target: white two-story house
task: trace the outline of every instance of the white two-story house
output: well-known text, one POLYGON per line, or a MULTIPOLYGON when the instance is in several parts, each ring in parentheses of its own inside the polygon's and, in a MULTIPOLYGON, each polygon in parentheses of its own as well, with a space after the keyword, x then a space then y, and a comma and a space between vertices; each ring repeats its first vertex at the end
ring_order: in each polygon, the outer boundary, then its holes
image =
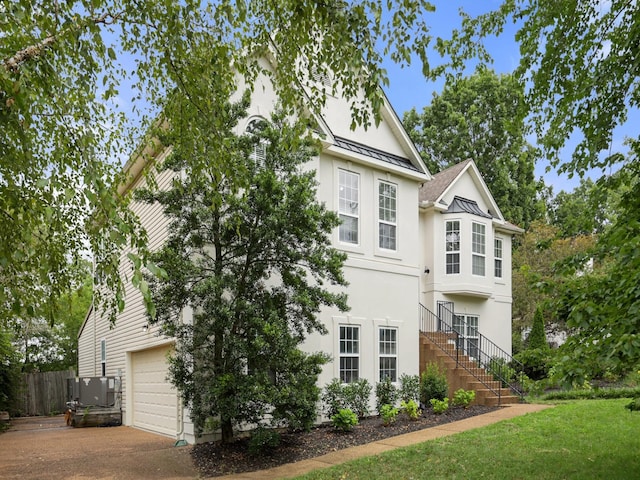
MULTIPOLYGON (((338 213, 343 223, 333 233, 333 245, 348 254, 344 269, 351 311, 344 313, 325 308, 320 315, 330 334, 312 334, 302 347, 309 351, 326 351, 333 359, 319 376, 320 387, 339 377, 345 383, 364 377, 373 385, 386 375, 396 382, 402 374, 418 375, 421 304, 435 312, 443 301, 477 330, 491 336, 506 352, 511 350, 511 235, 520 230, 505 222, 472 160, 463 163, 432 177, 389 103, 385 101, 380 113, 382 121, 375 128, 351 130, 349 105, 341 98, 329 97, 323 113, 317 119, 323 151, 308 164, 317 173, 319 200, 338 213)), ((122 380, 123 423, 195 443, 194 429, 186 409, 167 378, 167 357, 173 342, 148 325, 140 292, 127 284, 126 306, 112 329, 96 308, 89 312, 79 334, 79 376, 120 376, 122 380)), ((253 91, 249 115, 236 133, 241 134, 258 118, 268 119, 278 100, 268 77, 260 77, 253 91)), ((151 249, 158 248, 166 237, 167 222, 158 206, 134 202, 131 207, 148 231, 151 249)), ((142 173, 143 156, 132 159, 126 167, 132 179, 126 190, 146 185, 142 173)), ((169 172, 157 177, 158 188, 169 188, 169 172)), ((165 150, 149 152, 159 162, 169 153, 165 150)), ((123 275, 129 266, 123 253, 123 275)))

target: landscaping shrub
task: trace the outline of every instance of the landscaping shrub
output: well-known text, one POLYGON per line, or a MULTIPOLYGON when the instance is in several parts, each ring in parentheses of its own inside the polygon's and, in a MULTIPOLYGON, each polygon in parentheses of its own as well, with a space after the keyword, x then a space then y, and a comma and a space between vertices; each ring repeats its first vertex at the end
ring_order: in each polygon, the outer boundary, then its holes
POLYGON ((399 396, 401 401, 408 402, 412 400, 416 402, 420 401, 420 377, 417 375, 412 375, 402 374, 400 377, 400 387, 399 396))
POLYGON ((344 404, 356 414, 360 418, 366 417, 369 413, 369 400, 372 388, 368 380, 361 378, 361 379, 343 386, 343 392, 344 404))
POLYGON ((387 426, 396 421, 399 410, 390 404, 385 404, 379 407, 379 412, 385 426, 387 426))
POLYGON ((640 411, 640 397, 636 397, 631 400, 631 402, 624 406, 628 409, 632 412, 635 411, 640 411))
POLYGON ((269 450, 278 447, 280 444, 280 435, 276 430, 259 427, 252 433, 248 443, 248 452, 252 455, 258 455, 263 454, 269 450))
POLYGON ((325 386, 322 394, 323 412, 327 417, 331 418, 335 415, 342 409, 348 408, 360 418, 366 417, 369 413, 369 399, 372 389, 372 387, 366 379, 360 379, 354 382, 347 384, 342 384, 339 379, 335 378, 325 386))
POLYGON ((381 407, 388 404, 394 406, 397 400, 398 393, 396 388, 391 381, 389 377, 385 377, 382 381, 376 384, 376 408, 379 414, 381 407))
POLYGON ((341 409, 334 415, 331 418, 332 423, 335 428, 344 432, 350 432, 354 426, 358 425, 358 417, 352 410, 348 409, 341 409))
POLYGON ((330 383, 325 386, 322 394, 323 412, 328 418, 331 418, 339 412, 339 410, 346 408, 345 395, 344 397, 343 386, 340 380, 335 377, 330 383))
POLYGON ((537 348, 533 349, 528 349, 521 352, 513 357, 521 363, 523 364, 524 372, 531 380, 540 380, 546 378, 552 365, 553 356, 549 348, 537 348))
POLYGON ((465 408, 468 408, 470 404, 474 401, 476 396, 476 392, 472 390, 467 391, 463 389, 459 389, 454 392, 454 395, 452 400, 452 404, 457 406, 461 406, 465 408))
POLYGON ((412 399, 408 401, 401 401, 401 407, 406 415, 412 420, 417 420, 421 413, 418 403, 412 399))
POLYGON ((422 403, 427 404, 432 400, 430 399, 444 400, 448 394, 448 383, 446 378, 446 374, 442 371, 437 363, 429 363, 422 374, 420 382, 420 399, 422 403))
POLYGON ((447 411, 449 407, 449 401, 447 397, 443 400, 439 400, 435 398, 430 399, 430 403, 432 406, 433 410, 435 414, 441 414, 447 411))
POLYGON ((542 396, 541 399, 546 400, 563 400, 586 399, 606 399, 631 398, 640 397, 640 387, 634 388, 616 388, 590 389, 568 390, 555 392, 551 392, 542 396))
POLYGON ((502 387, 508 387, 508 384, 514 381, 517 372, 508 364, 504 358, 498 357, 493 357, 489 362, 487 369, 487 372, 493 375, 494 380, 502 382, 502 387))
POLYGON ((526 342, 527 350, 533 350, 538 349, 549 350, 549 345, 546 336, 544 319, 542 309, 538 306, 535 312, 532 327, 526 342))

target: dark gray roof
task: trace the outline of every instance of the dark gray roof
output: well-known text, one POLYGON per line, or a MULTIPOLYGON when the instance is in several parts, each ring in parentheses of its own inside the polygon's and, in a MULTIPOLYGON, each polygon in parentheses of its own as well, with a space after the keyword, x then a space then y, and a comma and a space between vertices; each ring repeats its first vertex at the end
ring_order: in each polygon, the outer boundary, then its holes
POLYGON ((352 152, 357 153, 388 163, 416 172, 423 173, 419 168, 413 165, 409 159, 374 148, 339 136, 334 136, 336 146, 343 148, 352 152))
POLYGON ((434 175, 430 181, 424 183, 422 187, 420 188, 419 197, 420 202, 426 201, 431 202, 437 201, 444 192, 460 173, 472 160, 468 159, 453 166, 434 175))
POLYGON ((467 213, 475 215, 486 218, 494 218, 490 213, 486 213, 481 210, 480 209, 476 201, 471 200, 467 199, 457 196, 456 195, 448 208, 444 213, 467 213))

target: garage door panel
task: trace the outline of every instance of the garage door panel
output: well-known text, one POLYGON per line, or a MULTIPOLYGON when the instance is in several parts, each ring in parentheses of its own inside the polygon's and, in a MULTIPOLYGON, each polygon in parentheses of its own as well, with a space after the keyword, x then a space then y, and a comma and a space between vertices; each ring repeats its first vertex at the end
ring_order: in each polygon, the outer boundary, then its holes
POLYGON ((133 426, 173 436, 176 432, 177 408, 177 392, 168 380, 167 355, 169 347, 143 351, 132 354, 133 379, 133 426))

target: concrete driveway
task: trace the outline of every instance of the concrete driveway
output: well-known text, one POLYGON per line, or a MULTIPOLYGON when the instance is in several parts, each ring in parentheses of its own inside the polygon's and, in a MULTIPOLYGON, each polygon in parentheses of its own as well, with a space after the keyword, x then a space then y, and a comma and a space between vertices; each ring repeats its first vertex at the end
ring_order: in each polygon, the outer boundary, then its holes
POLYGON ((63 416, 50 417, 36 417, 12 419, 10 430, 0 435, 0 479, 72 479, 76 480, 95 479, 113 480, 138 479, 194 479, 199 477, 192 464, 190 454, 191 447, 174 447, 174 439, 145 432, 129 427, 81 428, 66 427, 63 416))

